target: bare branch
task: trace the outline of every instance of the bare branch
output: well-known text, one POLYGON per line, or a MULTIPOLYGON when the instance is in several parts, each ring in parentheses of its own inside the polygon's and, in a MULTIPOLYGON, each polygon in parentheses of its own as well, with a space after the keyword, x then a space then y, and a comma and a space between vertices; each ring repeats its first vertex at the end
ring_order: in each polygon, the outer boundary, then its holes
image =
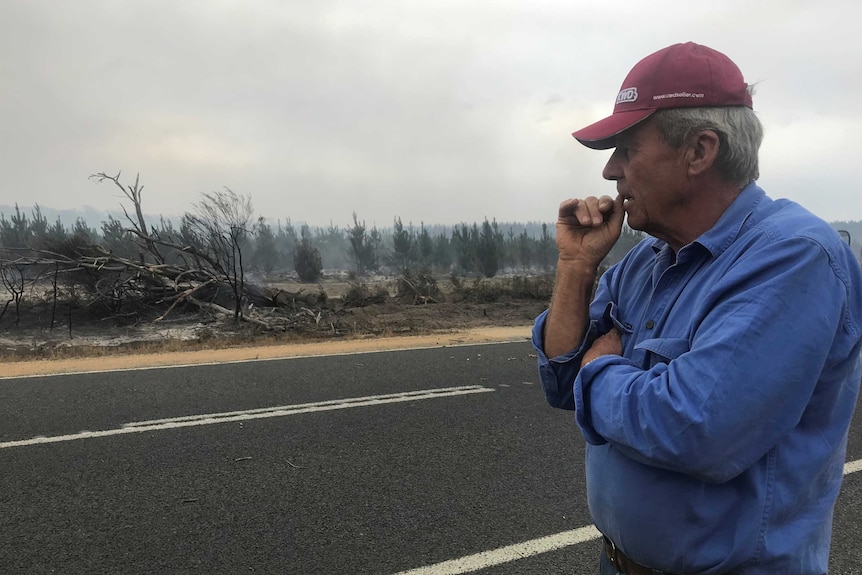
POLYGON ((131 224, 139 237, 145 240, 145 247, 148 252, 158 263, 164 263, 164 257, 157 248, 151 234, 147 232, 148 227, 143 215, 142 204, 142 193, 143 187, 140 183, 139 172, 136 176, 134 185, 125 187, 120 181, 121 171, 115 176, 111 176, 103 172, 93 174, 88 178, 96 180, 99 184, 106 180, 113 182, 123 193, 126 198, 131 201, 135 212, 136 218, 132 218, 129 214, 125 206, 121 204, 125 217, 131 224))

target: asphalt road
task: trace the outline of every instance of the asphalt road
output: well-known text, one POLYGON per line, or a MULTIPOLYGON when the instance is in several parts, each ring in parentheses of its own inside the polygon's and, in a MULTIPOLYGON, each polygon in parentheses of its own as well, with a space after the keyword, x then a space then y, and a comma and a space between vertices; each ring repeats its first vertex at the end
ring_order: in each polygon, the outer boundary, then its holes
MULTIPOLYGON (((568 414, 545 405, 529 343, 515 343, 79 375, 0 379, 0 574, 276 573, 303 574, 441 575, 459 572, 510 575, 595 573, 599 545, 590 533, 582 468, 583 442, 568 414), (537 545, 551 549, 530 555, 537 545)), ((836 513, 831 574, 862 573, 862 472, 847 473, 836 513)), ((862 425, 857 421, 851 432, 848 461, 862 460, 862 425)))

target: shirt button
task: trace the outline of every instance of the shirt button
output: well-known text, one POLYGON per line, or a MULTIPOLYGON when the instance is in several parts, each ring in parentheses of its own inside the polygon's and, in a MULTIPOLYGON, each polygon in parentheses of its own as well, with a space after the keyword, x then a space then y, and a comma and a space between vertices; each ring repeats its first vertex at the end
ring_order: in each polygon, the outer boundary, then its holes
POLYGON ((648 320, 645 325, 646 329, 650 330, 653 329, 654 325, 655 325, 653 320, 648 320))

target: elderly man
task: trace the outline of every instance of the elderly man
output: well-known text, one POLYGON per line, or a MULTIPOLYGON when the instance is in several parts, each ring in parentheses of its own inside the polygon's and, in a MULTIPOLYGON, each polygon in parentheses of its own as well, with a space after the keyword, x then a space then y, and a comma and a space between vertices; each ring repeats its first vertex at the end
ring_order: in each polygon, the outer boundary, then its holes
POLYGON ((624 80, 611 116, 572 134, 579 142, 593 149, 614 149, 602 177, 616 182, 617 195, 566 200, 560 205, 556 227, 559 258, 551 307, 536 320, 533 333, 545 395, 552 406, 573 410, 586 443, 587 498, 594 522, 605 538, 600 572, 612 574, 827 574, 833 507, 842 481, 847 435, 862 378, 862 272, 850 249, 827 224, 791 201, 770 199, 756 183, 762 128, 752 109, 751 91, 736 65, 720 52, 691 42, 662 49, 639 62, 624 80), (593 297, 598 266, 620 235, 625 214, 631 227, 651 235, 601 277, 593 297))

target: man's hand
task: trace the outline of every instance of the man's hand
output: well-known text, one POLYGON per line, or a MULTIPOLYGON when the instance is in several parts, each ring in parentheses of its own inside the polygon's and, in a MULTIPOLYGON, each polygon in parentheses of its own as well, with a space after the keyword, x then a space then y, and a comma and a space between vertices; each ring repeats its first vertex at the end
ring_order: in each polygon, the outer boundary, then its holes
POLYGON ((557 242, 560 264, 572 262, 596 269, 620 236, 624 216, 623 199, 619 194, 615 200, 606 195, 599 198, 592 196, 581 199, 570 199, 561 203, 556 224, 557 242))
POLYGON ((582 358, 581 367, 603 355, 622 355, 622 350, 621 335, 617 329, 613 328, 607 333, 597 338, 589 349, 582 358))
POLYGON ((608 196, 592 197, 581 199, 569 199, 560 204, 556 226, 559 255, 553 297, 544 328, 544 351, 551 358, 568 352, 577 347, 582 340, 589 324, 589 305, 599 265, 620 236, 624 217, 623 199, 620 195, 614 201, 608 196))

